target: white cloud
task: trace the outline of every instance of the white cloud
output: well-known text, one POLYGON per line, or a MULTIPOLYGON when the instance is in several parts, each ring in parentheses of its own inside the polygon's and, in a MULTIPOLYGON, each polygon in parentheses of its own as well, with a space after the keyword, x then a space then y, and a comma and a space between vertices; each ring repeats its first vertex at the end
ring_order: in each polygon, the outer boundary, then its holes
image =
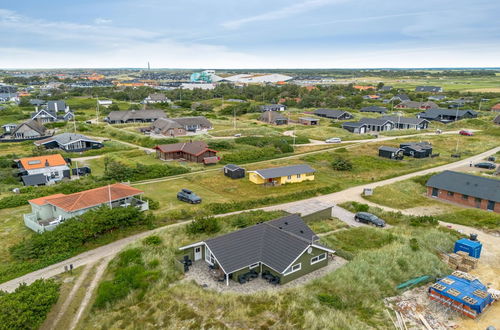
POLYGON ((238 28, 243 25, 254 22, 262 21, 266 21, 286 18, 295 15, 321 7, 335 3, 345 2, 347 0, 309 0, 301 2, 282 8, 257 15, 239 19, 235 20, 229 21, 222 23, 222 26, 229 29, 233 29, 238 28))
POLYGON ((113 22, 111 21, 113 20, 109 19, 98 17, 99 18, 95 18, 94 21, 95 24, 109 24, 113 22))

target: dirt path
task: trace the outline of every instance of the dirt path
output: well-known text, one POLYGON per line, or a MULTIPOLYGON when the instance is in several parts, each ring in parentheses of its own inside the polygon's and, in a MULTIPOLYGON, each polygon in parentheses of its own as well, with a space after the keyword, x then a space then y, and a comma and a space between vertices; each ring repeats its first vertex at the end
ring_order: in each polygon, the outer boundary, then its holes
POLYGON ((66 313, 69 306, 73 300, 75 295, 80 288, 86 277, 93 266, 93 264, 87 264, 84 268, 82 272, 73 286, 66 299, 62 305, 61 306, 57 315, 52 323, 52 328, 57 330, 57 326, 63 315, 66 313))
POLYGON ((81 302, 78 310, 70 325, 69 330, 75 329, 83 314, 89 304, 90 300, 106 269, 108 264, 112 257, 113 256, 108 256, 101 261, 96 271, 95 275, 86 292, 84 297, 81 302))

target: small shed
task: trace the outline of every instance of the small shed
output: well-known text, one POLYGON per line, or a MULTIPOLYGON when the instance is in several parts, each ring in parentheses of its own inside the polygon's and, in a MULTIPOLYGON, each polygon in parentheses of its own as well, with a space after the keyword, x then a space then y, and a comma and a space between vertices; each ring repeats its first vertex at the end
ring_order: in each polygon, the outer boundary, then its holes
POLYGON ((401 143, 400 146, 404 151, 403 154, 406 156, 410 156, 416 158, 422 158, 431 157, 432 153, 432 145, 428 142, 409 142, 407 143, 401 143))
POLYGON ((467 252, 470 256, 476 258, 480 258, 480 256, 482 248, 482 243, 476 240, 467 239, 467 238, 456 240, 454 248, 454 253, 461 251, 467 252))
POLYGON ((399 160, 403 159, 403 150, 404 149, 385 146, 381 146, 379 149, 379 156, 382 157, 386 158, 399 160))
POLYGON ((315 126, 319 125, 319 119, 315 118, 307 117, 300 117, 299 119, 299 123, 305 125, 311 126, 315 126))
POLYGON ((232 164, 227 164, 229 165, 225 165, 223 169, 224 173, 224 175, 234 179, 244 178, 245 176, 245 169, 236 165, 232 164))

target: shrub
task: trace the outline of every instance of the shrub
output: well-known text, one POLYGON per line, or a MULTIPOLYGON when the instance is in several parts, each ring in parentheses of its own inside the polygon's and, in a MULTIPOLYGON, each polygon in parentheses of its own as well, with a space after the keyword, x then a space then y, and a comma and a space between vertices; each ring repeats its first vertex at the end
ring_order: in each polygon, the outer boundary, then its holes
POLYGON ((149 209, 150 210, 158 210, 160 206, 160 204, 157 200, 151 199, 153 198, 143 196, 142 199, 146 201, 148 201, 149 209))
POLYGON ((363 203, 355 202, 356 201, 352 202, 352 206, 355 212, 368 212, 369 209, 369 205, 363 203))
POLYGON ((410 249, 411 247, 412 251, 418 251, 420 247, 419 246, 418 240, 415 238, 411 238, 409 241, 410 249))
POLYGON ((146 165, 137 163, 134 168, 107 156, 104 160, 105 171, 104 172, 104 179, 116 181, 137 181, 182 174, 191 171, 185 167, 162 164, 146 165))
POLYGON ((432 216, 415 216, 410 218, 410 225, 413 226, 434 226, 438 225, 438 220, 432 216))
POLYGON ((35 281, 29 286, 24 283, 19 286, 14 292, 10 293, 0 292, 0 329, 38 329, 45 319, 52 306, 57 302, 59 295, 59 284, 52 280, 40 280, 35 281))
POLYGON ((207 143, 209 147, 209 148, 217 150, 227 150, 234 149, 234 145, 230 142, 225 140, 211 140, 207 143))
POLYGON ((59 225, 52 231, 48 231, 41 234, 37 234, 11 247, 10 251, 13 257, 19 260, 43 259, 61 255, 70 255, 75 253, 86 244, 95 240, 109 232, 122 228, 135 226, 146 225, 153 222, 153 216, 141 212, 136 208, 133 207, 109 209, 106 205, 98 209, 89 211, 81 216, 70 219, 59 225))
POLYGON ((332 166, 334 170, 341 171, 351 171, 353 168, 353 163, 348 160, 344 158, 339 158, 341 157, 334 159, 332 162, 332 166))
POLYGON ((213 217, 203 217, 194 220, 186 226, 186 232, 191 235, 203 233, 211 234, 220 231, 221 227, 217 219, 213 217))
POLYGON ((143 242, 144 245, 158 245, 162 244, 162 240, 159 236, 153 235, 154 236, 149 236, 144 239, 143 242))

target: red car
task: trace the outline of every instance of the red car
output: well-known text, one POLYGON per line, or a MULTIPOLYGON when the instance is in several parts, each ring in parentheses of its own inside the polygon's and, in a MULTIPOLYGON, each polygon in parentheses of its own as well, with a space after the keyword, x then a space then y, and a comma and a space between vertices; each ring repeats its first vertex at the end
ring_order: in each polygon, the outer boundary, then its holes
POLYGON ((458 133, 461 135, 468 136, 473 136, 473 132, 471 131, 466 130, 462 130, 458 133))

